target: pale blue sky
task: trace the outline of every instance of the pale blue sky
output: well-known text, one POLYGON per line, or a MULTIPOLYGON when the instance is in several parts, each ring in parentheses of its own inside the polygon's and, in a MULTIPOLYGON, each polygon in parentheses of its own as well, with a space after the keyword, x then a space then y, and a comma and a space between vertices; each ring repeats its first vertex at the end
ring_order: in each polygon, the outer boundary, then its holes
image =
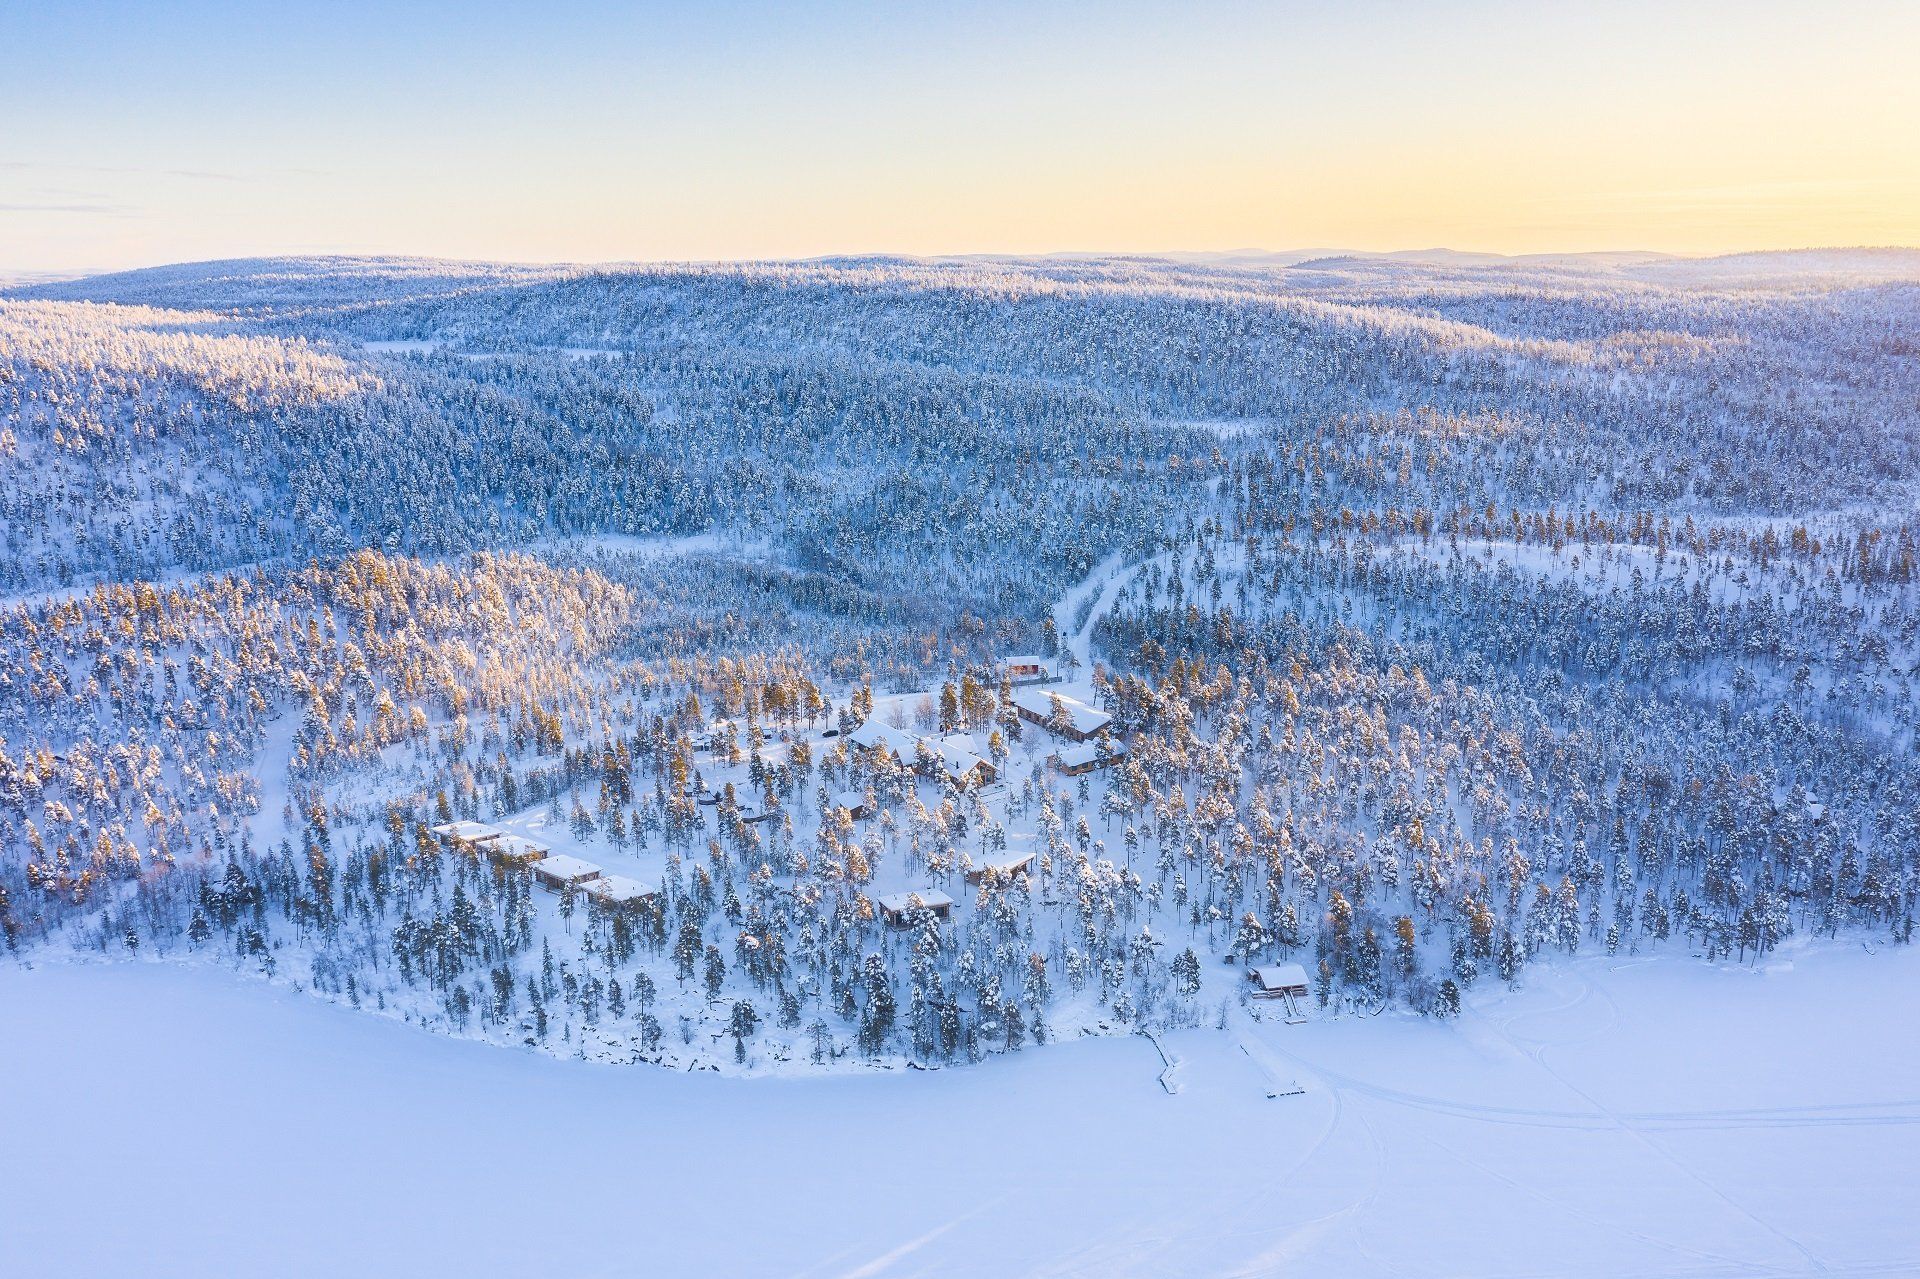
POLYGON ((9 4, 0 16, 0 268, 69 269, 272 252, 398 252, 531 260, 706 258, 836 253, 1427 246, 1517 250, 1647 247, 1682 251, 1920 241, 1919 4, 1883 2, 1508 3, 1026 4, 245 4, 188 2, 9 4))

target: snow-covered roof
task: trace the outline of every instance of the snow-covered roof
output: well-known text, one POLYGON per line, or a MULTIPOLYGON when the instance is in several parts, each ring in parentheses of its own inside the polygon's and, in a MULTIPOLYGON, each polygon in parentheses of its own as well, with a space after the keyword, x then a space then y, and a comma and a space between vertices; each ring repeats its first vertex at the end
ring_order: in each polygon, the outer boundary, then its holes
POLYGON ((540 874, 549 878, 570 881, 586 880, 597 877, 603 872, 600 867, 579 858, 563 854, 553 854, 542 859, 536 867, 540 874))
POLYGON ((848 789, 839 792, 832 797, 828 808, 844 808, 850 811, 856 811, 866 806, 866 798, 864 792, 856 790, 848 789))
POLYGON ((1053 702, 1056 697, 1064 707, 1075 730, 1080 733, 1090 735, 1096 733, 1111 723, 1111 715, 1078 700, 1036 687, 1015 692, 1013 698, 1015 706, 1031 715, 1045 719, 1051 716, 1053 702))
POLYGON ((609 904, 616 905, 628 904, 654 895, 657 890, 642 881, 621 875, 609 875, 589 882, 585 887, 586 893, 609 904))
POLYGON ((956 779, 963 779, 981 765, 990 763, 984 756, 984 748, 974 735, 959 732, 940 739, 921 736, 880 723, 871 718, 848 735, 855 744, 867 749, 883 748, 908 764, 916 761, 923 745, 941 762, 948 774, 956 779))
POLYGON ((924 907, 935 910, 952 907, 953 901, 948 895, 938 889, 923 889, 910 892, 902 892, 883 895, 877 899, 879 905, 888 912, 900 912, 909 909, 912 904, 912 899, 917 897, 924 907))
POLYGON ((913 734, 869 718, 849 734, 849 739, 855 744, 867 749, 883 746, 894 754, 908 760, 914 757, 917 739, 913 734))
POLYGON ((972 735, 963 733, 950 735, 933 743, 948 775, 956 779, 963 779, 984 763, 990 767, 990 762, 985 759, 980 745, 972 735))
POLYGON ((1036 667, 1045 668, 1049 666, 1053 659, 1039 655, 1023 654, 1007 656, 1001 659, 1001 665, 1008 667, 1036 667))
POLYGON ((499 837, 501 833, 497 828, 474 821, 457 821, 435 826, 429 829, 435 834, 472 843, 485 842, 499 837))
POLYGON ((1308 978, 1304 967, 1296 962, 1252 968, 1250 974, 1254 980, 1263 990, 1275 990, 1308 986, 1308 978))
POLYGON ((1029 852, 986 860, 978 864, 974 872, 976 876, 991 870, 1004 879, 1017 873, 1024 873, 1029 869, 1034 859, 1034 854, 1029 852))
POLYGON ((1127 748, 1122 744, 1115 743, 1110 749, 1103 751, 1097 743, 1087 742, 1055 752, 1055 759, 1062 768, 1074 768, 1109 760, 1117 760, 1127 755, 1127 748))
POLYGON ((535 841, 516 834, 501 834, 489 841, 491 850, 507 857, 519 859, 526 858, 540 859, 548 855, 548 847, 535 841))

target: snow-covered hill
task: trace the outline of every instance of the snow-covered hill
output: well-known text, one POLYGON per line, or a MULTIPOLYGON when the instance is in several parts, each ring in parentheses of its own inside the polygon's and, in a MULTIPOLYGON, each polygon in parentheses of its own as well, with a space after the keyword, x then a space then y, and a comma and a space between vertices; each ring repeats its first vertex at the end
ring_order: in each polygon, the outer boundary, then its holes
POLYGON ((1437 1017, 1595 954, 1760 963, 1807 936, 1903 946, 1915 922, 1920 661, 1918 292, 1893 254, 1764 260, 1794 287, 1745 288, 1748 268, 1624 258, 1486 261, 1454 254, 1283 262, 1083 258, 546 267, 323 258, 206 263, 37 287, 0 304, 0 917, 11 953, 218 959, 325 1000, 503 1046, 733 1074, 808 1074, 972 1062, 1082 1035, 1206 1026, 1255 1006, 1245 969, 1298 965, 1293 1013, 1314 1020, 1396 1009, 1437 1017), (475 833, 494 831, 619 877, 624 900, 565 890, 475 833))

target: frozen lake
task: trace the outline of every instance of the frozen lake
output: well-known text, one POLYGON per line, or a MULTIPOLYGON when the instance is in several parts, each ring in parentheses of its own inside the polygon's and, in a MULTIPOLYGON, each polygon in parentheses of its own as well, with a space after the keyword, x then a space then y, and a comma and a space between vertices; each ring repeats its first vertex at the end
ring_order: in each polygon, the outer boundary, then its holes
POLYGON ((1920 1273, 1920 1034, 1912 1008, 1920 954, 1893 950, 1869 957, 1856 945, 1794 949, 1768 972, 1598 957, 1535 971, 1526 991, 1510 994, 1483 982, 1454 1025, 1383 1016, 1288 1027, 1269 1022, 1167 1036, 1176 1094, 1162 1090, 1156 1052, 1141 1038, 1081 1041, 955 1070, 809 1079, 732 1079, 580 1064, 438 1036, 209 970, 150 964, 0 967, 0 1072, 9 1098, 0 1171, 0 1234, 10 1275, 802 1275, 1725 1276, 1920 1273), (1303 1095, 1268 1099, 1280 1079, 1299 1079, 1303 1095))

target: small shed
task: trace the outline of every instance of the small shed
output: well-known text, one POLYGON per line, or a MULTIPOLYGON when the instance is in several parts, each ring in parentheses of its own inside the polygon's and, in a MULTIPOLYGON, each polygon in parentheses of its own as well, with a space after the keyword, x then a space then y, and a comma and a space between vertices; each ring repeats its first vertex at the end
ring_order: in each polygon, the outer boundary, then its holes
POLYGON ((837 809, 845 810, 854 821, 863 820, 873 815, 872 807, 868 804, 864 792, 850 789, 844 790, 833 796, 829 803, 829 811, 837 809))
POLYGON ((531 869, 535 879, 544 887, 556 892, 563 892, 600 878, 602 874, 601 868, 576 857, 560 854, 548 856, 532 864, 531 869))
POLYGON ((626 910, 656 895, 657 889, 641 881, 623 875, 605 875, 586 882, 584 889, 587 895, 610 909, 626 910))
POLYGON ((775 819, 782 810, 767 807, 755 800, 741 800, 736 803, 735 810, 738 820, 744 824, 753 824, 775 819))
POLYGON ((1254 967, 1248 970, 1248 979, 1253 985, 1253 998, 1277 999, 1289 996, 1304 998, 1308 993, 1308 978, 1304 966, 1294 963, 1254 967))
POLYGON ((1020 874, 1031 875, 1034 856, 1031 852, 984 862, 965 872, 965 880, 970 884, 977 884, 983 881, 989 872, 993 872, 1000 881, 1005 882, 1020 874))
POLYGON ((953 901, 946 893, 935 889, 923 889, 913 891, 883 895, 876 900, 883 922, 890 927, 901 928, 909 926, 916 909, 926 909, 943 921, 950 917, 953 901))
POLYGON ((549 849, 544 845, 522 836, 503 833, 485 843, 482 847, 495 859, 513 864, 528 865, 539 861, 547 856, 549 849))

